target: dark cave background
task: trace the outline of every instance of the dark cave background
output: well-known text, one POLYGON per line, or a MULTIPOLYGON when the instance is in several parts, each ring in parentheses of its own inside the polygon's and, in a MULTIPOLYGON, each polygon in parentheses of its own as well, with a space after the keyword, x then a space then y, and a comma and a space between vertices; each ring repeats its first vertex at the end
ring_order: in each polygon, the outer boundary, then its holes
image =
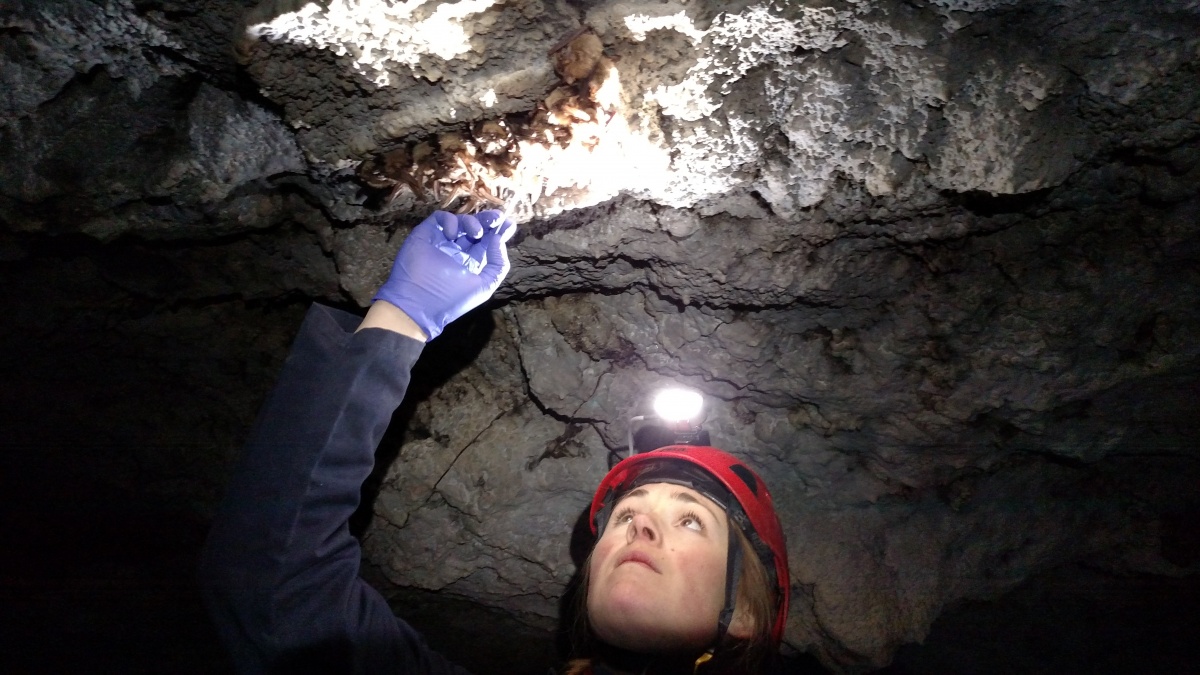
MULTIPOLYGON (((0 671, 8 673, 231 673, 199 600, 193 572, 207 526, 258 407, 270 388, 307 306, 316 300, 355 312, 415 215, 364 207, 354 180, 299 150, 287 121, 296 103, 262 93, 279 53, 240 66, 227 50, 232 29, 258 2, 218 0, 194 3, 64 0, 0 4, 4 102, 0 158, 0 619, 0 671), (236 139, 228 164, 195 149, 205 120, 234 120, 210 131, 236 139)), ((1023 580, 1001 592, 949 597, 922 641, 894 645, 890 665, 803 632, 812 652, 789 655, 785 672, 976 673, 1186 673, 1195 669, 1200 608, 1200 343, 1193 331, 1200 323, 1200 111, 1195 3, 1095 3, 1088 14, 1068 4, 873 2, 896 25, 967 21, 979 57, 1050 50, 1044 30, 1055 22, 1094 27, 1097 34, 1059 48, 1074 79, 1085 79, 1081 64, 1112 60, 1110 100, 1076 83, 1065 88, 1073 117, 1050 115, 1035 128, 1068 137, 1080 127, 1105 130, 1069 171, 1015 194, 927 184, 889 196, 866 195, 862 176, 842 175, 818 207, 798 207, 791 215, 764 187, 732 189, 723 212, 702 199, 678 211, 629 196, 530 216, 514 246, 514 276, 496 301, 463 320, 427 349, 416 390, 380 454, 389 465, 405 433, 426 434, 432 424, 420 407, 472 372, 486 326, 493 346, 515 331, 530 344, 597 309, 568 302, 575 292, 630 305, 625 286, 651 290, 665 308, 684 316, 692 290, 679 288, 669 256, 638 258, 637 239, 701 246, 672 228, 690 217, 702 230, 798 228, 813 275, 863 264, 862 276, 822 277, 847 284, 778 300, 778 289, 741 287, 730 268, 729 297, 705 308, 732 324, 772 312, 800 314, 817 308, 872 307, 871 297, 901 317, 902 294, 918 288, 936 305, 989 296, 994 317, 1046 289, 1041 280, 1082 260, 1098 269, 1088 312, 1034 308, 1039 321, 1089 336, 1111 326, 1074 325, 1084 317, 1108 317, 1125 332, 1070 350, 1078 367, 1136 373, 1050 410, 998 410, 976 416, 962 438, 995 440, 981 460, 937 483, 899 478, 944 470, 915 439, 912 466, 872 468, 894 489, 872 507, 929 501, 960 506, 1007 457, 1034 458, 1063 502, 1123 513, 1110 549, 1051 550, 1042 557, 1016 546, 995 567, 1023 580), (634 233, 593 261, 581 259, 565 237, 601 225, 634 233), (1030 296, 997 292, 988 257, 1000 268, 1020 260, 1030 296), (885 277, 879 249, 928 264, 928 276, 885 277), (1145 73, 1123 65, 1143 58, 1170 62, 1147 78, 1140 99, 1125 93, 1145 73), (527 314, 548 307, 556 322, 539 334, 527 314), (654 218, 671 237, 626 226, 654 218), (1039 424, 1063 430, 1061 437, 1028 432, 1039 424), (1076 432, 1080 457, 1062 452, 1076 432), (1140 13, 1158 33, 1137 26, 1140 13)), ((563 658, 554 628, 463 596, 396 582, 393 561, 367 560, 366 573, 431 643, 477 673, 543 673, 563 658)), ((845 44, 811 56, 839 73, 876 47, 852 35, 845 44)), ((938 338, 923 358, 951 370, 971 367, 951 340, 938 338)), ((368 530, 386 466, 381 466, 359 525, 368 530)), ((842 366, 847 389, 855 388, 853 345, 842 366)), ((772 151, 793 161, 816 149, 776 148, 772 151)), ((1030 495, 1015 488, 1001 496, 1016 508, 1030 495)), ((718 256, 731 240, 714 236, 704 249, 718 256)), ((319 128, 301 148, 329 147, 319 128)), ((972 326, 984 334, 1000 325, 984 315, 972 326)), ((596 12, 607 3, 574 3, 570 12, 596 12)), ((827 436, 859 431, 834 419, 827 436)), ((854 584, 864 569, 832 570, 854 584)), ((929 171, 934 148, 911 171, 929 171)), ((819 337, 833 346, 841 335, 827 328, 819 337)), ((762 143, 787 145, 774 128, 762 143)), ((845 11, 852 3, 812 3, 845 11)))
MULTIPOLYGON (((0 560, 3 606, 3 672, 232 673, 203 610, 192 575, 207 524, 204 514, 214 495, 187 493, 197 476, 221 472, 199 460, 208 434, 243 436, 282 362, 291 336, 311 299, 298 295, 279 301, 228 300, 197 303, 169 303, 130 294, 104 272, 118 268, 121 275, 154 274, 142 261, 145 243, 99 245, 81 240, 72 246, 38 244, 39 252, 3 266, 4 311, 12 320, 4 336, 4 430, 0 491, 4 556, 0 560), (170 483, 180 483, 182 500, 170 494, 170 483), (221 326, 221 339, 211 339, 214 326, 221 326), (229 388, 228 381, 245 382, 246 388, 229 388)), ((1081 561, 1037 573, 1002 598, 961 602, 940 616, 923 644, 903 646, 882 673, 1184 673, 1197 656, 1196 635, 1200 635, 1200 585, 1196 577, 1115 576, 1081 561)), ((398 614, 422 629, 435 648, 459 654, 462 664, 479 673, 541 673, 561 660, 561 641, 493 609, 426 591, 405 588, 391 593, 398 614), (472 649, 461 649, 463 636, 470 636, 472 649)), ((1178 496, 1188 507, 1171 516, 1162 554, 1183 567, 1200 562, 1195 492, 1178 496)), ((421 366, 434 370, 472 340, 466 331, 451 331, 421 366)), ((786 672, 829 673, 810 656, 797 655, 786 662, 786 672)), ((1172 471, 1168 457, 1160 467, 1131 466, 1130 471, 1172 471)))

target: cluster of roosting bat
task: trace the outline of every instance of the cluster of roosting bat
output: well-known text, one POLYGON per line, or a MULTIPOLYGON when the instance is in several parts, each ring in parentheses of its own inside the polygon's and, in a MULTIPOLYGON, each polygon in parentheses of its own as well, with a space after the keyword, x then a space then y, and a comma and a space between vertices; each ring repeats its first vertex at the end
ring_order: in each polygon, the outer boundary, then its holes
POLYGON ((561 82, 533 111, 509 114, 499 119, 478 121, 463 129, 443 132, 432 137, 385 151, 362 162, 358 170, 358 178, 370 187, 389 190, 384 203, 392 201, 406 188, 418 199, 432 198, 443 209, 454 207, 459 213, 472 213, 486 208, 503 207, 521 181, 514 181, 522 156, 522 144, 537 144, 549 148, 556 145, 563 148, 574 141, 592 149, 600 138, 594 134, 578 138, 572 129, 584 125, 602 129, 616 112, 610 104, 600 103, 598 94, 615 71, 611 60, 603 54, 603 43, 596 34, 583 26, 550 50, 553 66, 561 82))

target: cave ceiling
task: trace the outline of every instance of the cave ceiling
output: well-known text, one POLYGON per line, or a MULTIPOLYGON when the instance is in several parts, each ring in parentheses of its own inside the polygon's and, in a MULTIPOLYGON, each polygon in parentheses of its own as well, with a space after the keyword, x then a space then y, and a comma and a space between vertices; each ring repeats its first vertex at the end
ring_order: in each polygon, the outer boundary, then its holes
POLYGON ((493 302, 431 343, 401 430, 385 439, 362 540, 381 584, 443 591, 551 626, 575 564, 568 545, 592 490, 654 388, 673 382, 704 392, 713 442, 746 458, 772 485, 789 544, 794 593, 786 643, 842 670, 881 666, 957 601, 998 596, 1037 572, 1079 560, 1116 574, 1194 575, 1200 559, 1163 553, 1170 514, 1197 513, 1200 354, 1200 6, 1189 0, 576 1, 20 0, 0 8, 0 254, 10 329, 5 332, 5 405, 14 419, 42 419, 15 432, 18 439, 91 448, 85 467, 210 511, 307 301, 362 308, 385 277, 401 236, 428 210, 501 204, 522 225, 512 248, 513 271, 493 302), (499 121, 508 132, 491 153, 479 130, 499 121))

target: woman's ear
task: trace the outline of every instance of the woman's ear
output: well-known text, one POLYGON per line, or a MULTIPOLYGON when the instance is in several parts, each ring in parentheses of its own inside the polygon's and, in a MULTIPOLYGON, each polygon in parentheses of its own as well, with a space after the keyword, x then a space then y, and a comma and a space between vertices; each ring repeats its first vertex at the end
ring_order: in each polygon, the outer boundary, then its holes
POLYGON ((755 621, 750 611, 746 607, 747 603, 739 598, 735 605, 733 617, 730 623, 727 634, 732 637, 741 640, 748 640, 754 637, 756 630, 755 621))

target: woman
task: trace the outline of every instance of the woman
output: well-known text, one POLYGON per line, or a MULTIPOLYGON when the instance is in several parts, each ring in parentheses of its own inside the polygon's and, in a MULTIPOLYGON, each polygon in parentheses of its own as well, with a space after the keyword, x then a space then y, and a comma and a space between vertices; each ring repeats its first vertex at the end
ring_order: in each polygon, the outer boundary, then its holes
MULTIPOLYGON (((384 598, 359 578, 360 548, 348 528, 363 482, 372 470, 374 450, 407 388, 410 370, 427 339, 435 338, 448 323, 489 298, 509 271, 506 243, 516 228, 496 211, 469 216, 437 212, 418 225, 402 245, 390 275, 361 323, 352 315, 316 305, 310 309, 278 381, 259 416, 205 546, 200 569, 207 605, 241 673, 464 673, 452 662, 427 648, 418 633, 392 614, 384 598)), ((787 567, 782 535, 766 488, 751 470, 717 449, 673 446, 623 460, 604 478, 591 505, 592 529, 600 536, 585 568, 579 627, 586 658, 571 663, 571 672, 754 672, 779 643, 787 607, 787 567)))

